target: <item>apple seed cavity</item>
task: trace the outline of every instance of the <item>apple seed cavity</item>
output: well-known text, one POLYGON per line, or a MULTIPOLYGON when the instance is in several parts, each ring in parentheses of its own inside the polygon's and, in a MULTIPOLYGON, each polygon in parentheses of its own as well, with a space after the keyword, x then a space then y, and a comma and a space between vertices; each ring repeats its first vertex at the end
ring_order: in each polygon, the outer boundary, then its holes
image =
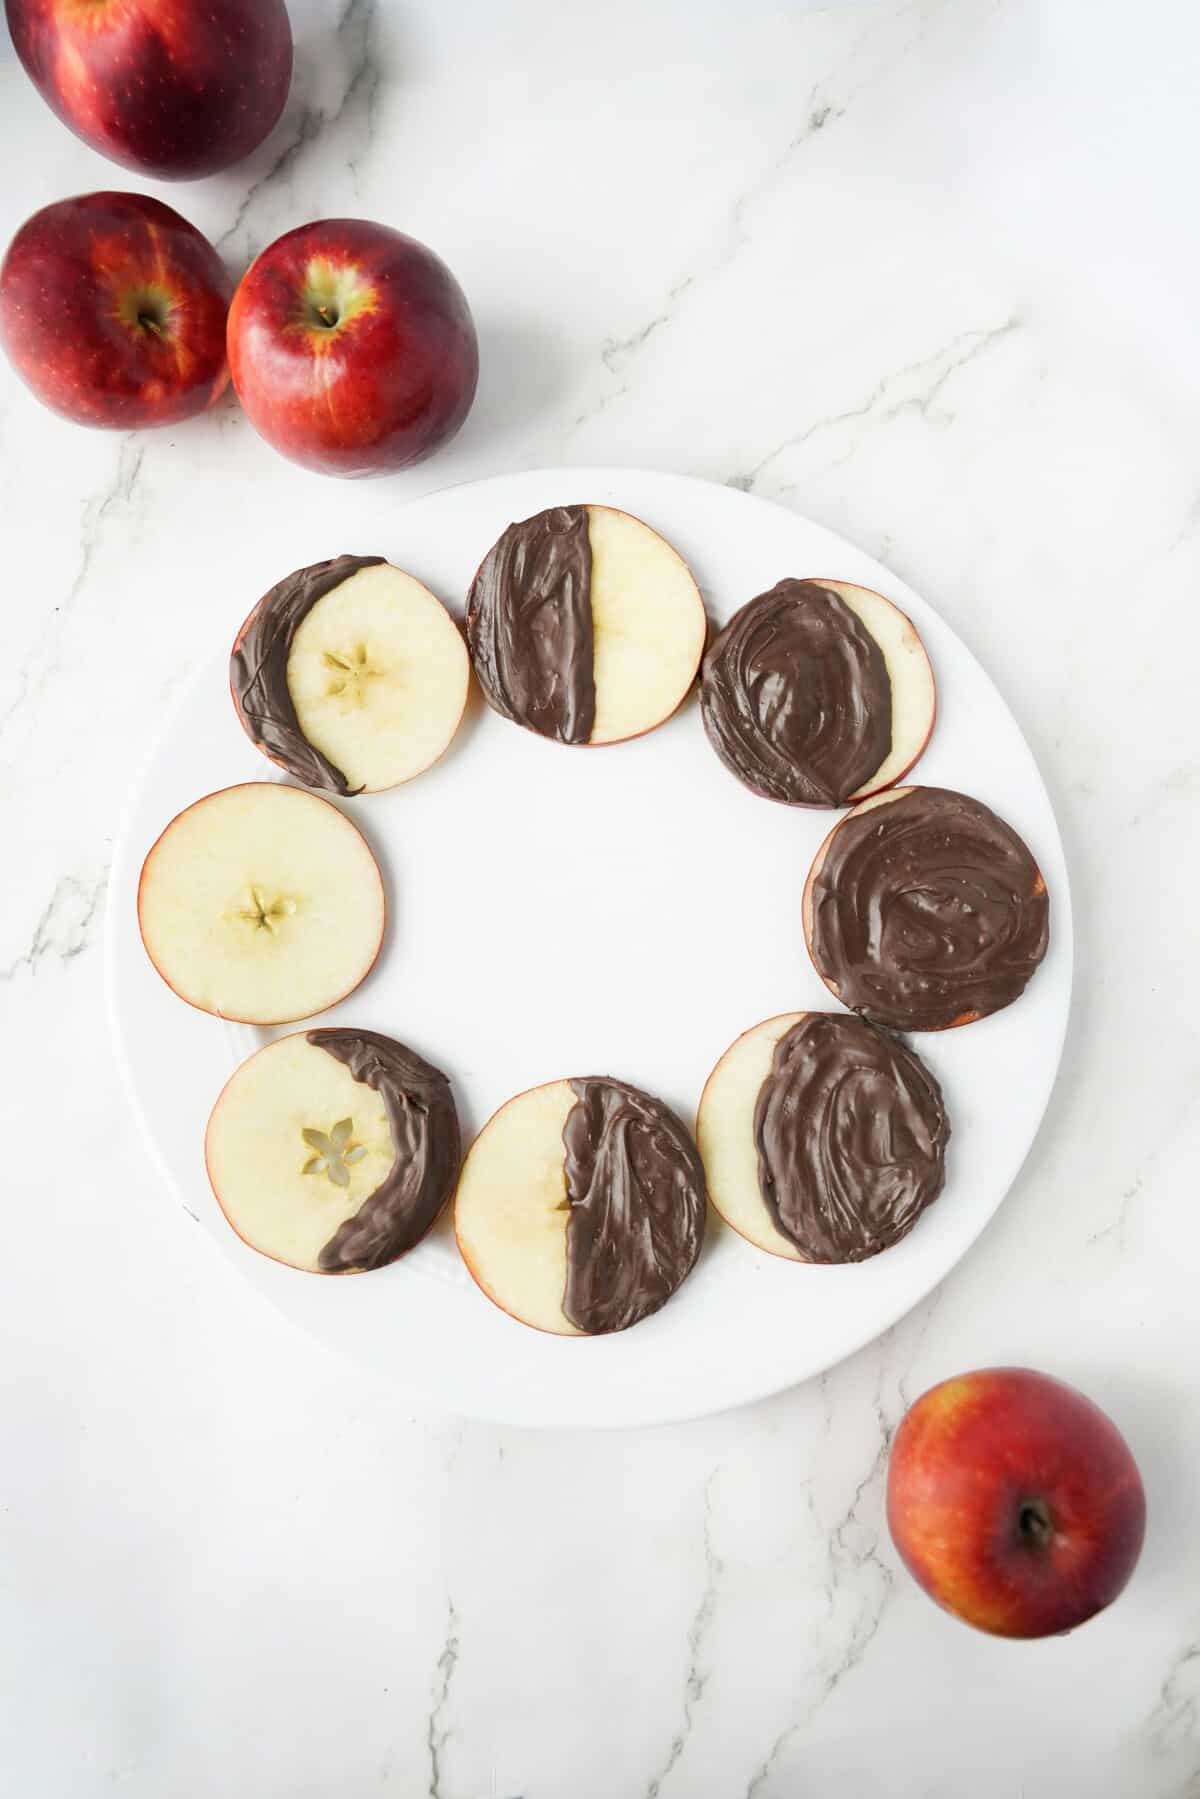
POLYGON ((354 1140, 352 1119, 347 1117, 335 1123, 328 1134, 314 1128, 304 1127, 300 1133, 306 1145, 315 1152, 304 1164, 302 1171, 305 1175, 324 1173, 335 1187, 347 1188, 350 1183, 349 1167, 367 1155, 366 1147, 354 1140))

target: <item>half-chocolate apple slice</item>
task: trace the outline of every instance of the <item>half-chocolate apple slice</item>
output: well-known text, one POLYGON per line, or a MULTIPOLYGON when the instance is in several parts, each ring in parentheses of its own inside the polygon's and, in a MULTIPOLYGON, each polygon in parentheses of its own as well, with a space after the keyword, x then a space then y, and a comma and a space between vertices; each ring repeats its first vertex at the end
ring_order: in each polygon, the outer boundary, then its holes
POLYGON ((612 744, 647 732, 676 711, 695 680, 708 628, 702 598, 690 571, 676 551, 644 522, 611 507, 583 504, 551 508, 507 528, 478 570, 468 597, 467 626, 471 660, 489 703, 502 715, 541 735, 569 744, 612 744))
POLYGON ((328 1009, 359 985, 376 960, 385 927, 385 896, 378 865, 362 834, 335 806, 315 795, 283 784, 250 783, 218 791, 195 802, 168 824, 145 858, 138 889, 138 919, 144 946, 157 972, 182 999, 202 1010, 235 1021, 265 1025, 296 1021, 328 1009))
POLYGON ((449 1079, 406 1046, 376 1032, 339 1027, 295 1033, 270 1043, 240 1065, 217 1098, 205 1135, 206 1165, 215 1196, 231 1226, 246 1243, 268 1257, 298 1269, 331 1275, 381 1268, 411 1250, 428 1231, 452 1191, 460 1162, 460 1130, 449 1079))
POLYGON ((860 1262, 899 1242, 942 1190, 949 1125, 938 1082, 905 1044, 847 1013, 797 1012, 768 1019, 740 1036, 721 1058, 707 1081, 698 1111, 697 1138, 714 1207, 735 1232, 769 1253, 798 1261, 827 1264, 860 1262))
POLYGON ((464 712, 469 683, 469 660, 460 630, 442 604, 417 580, 380 558, 345 555, 292 572, 257 603, 236 637, 230 664, 231 691, 238 718, 257 748, 303 784, 343 795, 387 789, 414 778, 439 758, 455 734, 464 712))
POLYGON ((559 1081, 524 1092, 502 1106, 479 1133, 464 1162, 455 1202, 455 1232, 466 1265, 483 1292, 514 1319, 559 1335, 601 1334, 626 1329, 661 1308, 691 1271, 701 1249, 706 1213, 704 1171, 693 1142, 681 1122, 662 1101, 622 1081, 592 1077, 559 1081))
POLYGON ((831 992, 852 1010, 876 1024, 902 1031, 940 1030, 972 1022, 1006 1007, 1019 997, 1046 953, 1049 934, 1049 900, 1043 875, 1021 836, 980 801, 954 790, 911 785, 871 797, 841 819, 819 849, 805 885, 802 904, 804 934, 812 961, 831 992))
POLYGON ((841 581, 784 579, 740 608, 715 638, 704 656, 700 711, 708 738, 723 763, 752 793, 787 804, 819 808, 842 805, 892 785, 916 762, 929 738, 936 711, 935 685, 928 657, 912 622, 894 604, 874 591, 841 581))

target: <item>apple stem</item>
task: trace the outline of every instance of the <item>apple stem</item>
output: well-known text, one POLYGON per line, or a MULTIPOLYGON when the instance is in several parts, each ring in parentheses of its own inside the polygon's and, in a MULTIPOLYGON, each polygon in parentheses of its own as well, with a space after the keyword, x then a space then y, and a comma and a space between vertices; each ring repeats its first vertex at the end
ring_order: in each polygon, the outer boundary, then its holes
POLYGON ((1035 1500, 1026 1502, 1021 1506, 1018 1517, 1018 1527, 1022 1538, 1031 1548, 1039 1549, 1045 1545, 1054 1534, 1053 1520, 1043 1502, 1035 1500))
POLYGON ((155 317, 148 313, 138 313, 138 325, 150 331, 156 337, 161 338, 165 335, 162 323, 155 317))
POLYGON ((325 325, 331 328, 338 323, 337 314, 324 304, 318 304, 316 310, 319 316, 325 325))

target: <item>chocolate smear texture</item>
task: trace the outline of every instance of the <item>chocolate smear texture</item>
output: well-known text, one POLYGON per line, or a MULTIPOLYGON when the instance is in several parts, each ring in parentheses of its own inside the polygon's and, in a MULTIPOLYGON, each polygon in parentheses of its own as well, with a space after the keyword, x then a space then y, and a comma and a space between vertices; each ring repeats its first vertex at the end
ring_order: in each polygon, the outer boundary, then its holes
POLYGON ((481 565, 470 590, 467 613, 468 642, 475 672, 491 705, 502 715, 544 736, 575 745, 589 742, 595 715, 590 547, 587 506, 555 507, 508 527, 481 565))
POLYGON ((911 1050, 863 1020, 847 1015, 808 1013, 775 1046, 771 1069, 760 1090, 753 1118, 761 1195, 778 1229, 811 1263, 859 1263, 900 1241, 942 1189, 949 1126, 939 1084, 911 1050))
POLYGON ((937 1030, 997 1012, 1019 996, 1047 951, 1050 902, 1038 867, 1020 836, 981 802, 951 790, 916 786, 896 798, 851 815, 833 832, 811 888, 810 948, 816 966, 848 1007, 875 1023, 901 1030, 937 1030))
POLYGON ((724 764, 755 794, 791 805, 834 806, 846 803, 881 768, 890 753, 892 738, 892 686, 882 649, 851 607, 833 590, 811 580, 786 579, 740 608, 711 644, 704 659, 701 690, 702 719, 709 739, 724 764))
POLYGON ((706 1214, 706 1185, 699 1155, 683 1124, 663 1102, 630 1085, 612 1079, 593 1077, 570 1081, 577 1100, 563 1127, 568 1214, 566 1230, 567 1276, 563 1309, 570 1323, 593 1335, 625 1329, 662 1307, 693 1268, 701 1248, 706 1214))
POLYGON ((230 676, 233 699, 242 722, 256 745, 304 785, 346 796, 353 792, 342 772, 308 741, 301 730, 288 685, 287 668, 294 637, 304 618, 317 602, 361 569, 381 564, 385 558, 345 555, 292 572, 268 592, 253 611, 231 655, 230 676))
POLYGON ((344 1221, 320 1253, 319 1266, 324 1273, 342 1273, 382 1267, 413 1247, 425 1234, 453 1189, 461 1159, 460 1127, 449 1079, 404 1045, 375 1032, 330 1027, 308 1031, 307 1041, 343 1062, 354 1079, 376 1090, 383 1100, 393 1141, 394 1161, 387 1175, 354 1215, 344 1221))

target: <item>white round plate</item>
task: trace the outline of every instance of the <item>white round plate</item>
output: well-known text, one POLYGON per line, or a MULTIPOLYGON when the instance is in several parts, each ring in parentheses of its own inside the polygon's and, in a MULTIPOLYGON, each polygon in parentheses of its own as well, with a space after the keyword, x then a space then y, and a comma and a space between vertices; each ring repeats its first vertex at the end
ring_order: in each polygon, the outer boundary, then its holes
MULTIPOLYGON (((112 874, 108 947, 112 1021, 131 1097, 174 1193, 259 1291, 299 1326, 394 1382, 398 1398, 504 1422, 557 1427, 631 1426, 709 1413, 766 1395, 822 1371, 890 1326, 947 1275, 999 1206, 1033 1140, 1055 1077, 1067 1020, 1071 977, 1071 914, 1060 834, 1030 750, 990 679, 933 609, 864 553, 787 509, 724 487, 661 473, 583 469, 526 472, 462 486, 398 507, 387 484, 328 484, 313 515, 256 524, 246 592, 230 596, 213 657, 178 703, 136 798, 112 874), (154 974, 137 936, 136 888, 141 859, 168 820, 196 797, 236 782, 279 778, 241 733, 228 694, 227 643, 259 593, 290 569, 341 552, 380 553, 418 577, 459 614, 475 567, 504 527, 547 506, 574 502, 615 504, 647 520, 688 559, 717 621, 784 576, 841 578, 880 590, 910 612, 937 673, 939 712, 931 743, 912 778, 976 794, 1023 834, 1045 873, 1051 897, 1051 950, 1024 997, 999 1016, 913 1041, 944 1087, 953 1128, 945 1193, 902 1244, 859 1267, 803 1267, 756 1251, 713 1218, 699 1267, 665 1310, 627 1332, 595 1339, 557 1339, 516 1324, 484 1298, 461 1265, 447 1219, 408 1258, 381 1271, 335 1280, 288 1270, 248 1250, 227 1226, 207 1184, 201 1146, 209 1108, 236 1063, 277 1032, 229 1024, 189 1009, 154 974)), ((583 751, 543 741, 492 714, 476 696, 455 745, 435 768, 401 789, 345 802, 382 860, 391 904, 384 953, 362 988, 320 1022, 346 1022, 396 1035, 452 1076, 467 1141, 507 1097, 544 1081, 588 1074, 620 1076, 666 1098, 690 1124, 709 1069, 740 1031, 775 1013, 833 1005, 806 956, 799 917, 803 880, 833 815, 785 808, 749 795, 708 748, 694 695, 668 724, 629 744, 583 751)))

